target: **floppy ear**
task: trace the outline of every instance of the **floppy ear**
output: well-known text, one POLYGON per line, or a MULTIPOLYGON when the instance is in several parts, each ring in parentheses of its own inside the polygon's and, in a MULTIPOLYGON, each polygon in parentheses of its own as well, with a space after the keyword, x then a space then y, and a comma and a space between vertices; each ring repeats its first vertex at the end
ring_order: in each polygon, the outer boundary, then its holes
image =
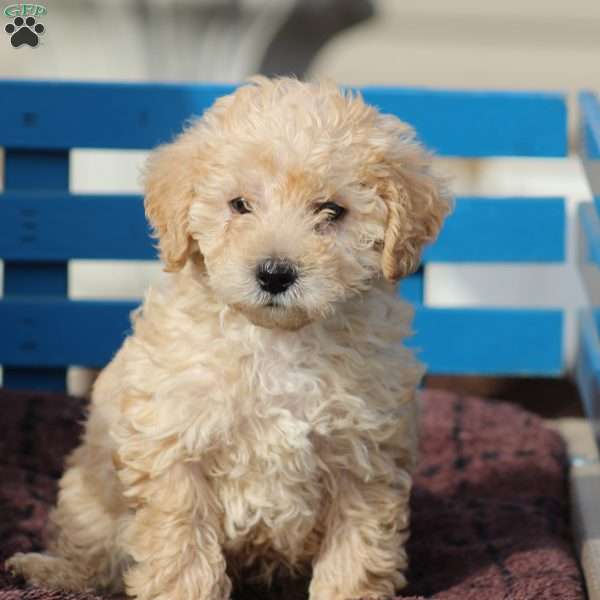
POLYGON ((165 271, 179 271, 185 264, 191 253, 192 247, 192 239, 188 230, 188 214, 193 198, 193 171, 194 151, 183 135, 173 143, 159 147, 151 154, 146 164, 144 181, 145 193, 144 205, 147 217, 153 229, 154 235, 157 239, 161 257, 165 264, 165 271))
POLYGON ((379 133, 384 135, 382 146, 379 153, 380 158, 375 166, 378 194, 385 201, 388 211, 383 246, 381 264, 384 277, 393 282, 414 272, 418 268, 422 247, 436 238, 444 218, 451 209, 451 201, 443 181, 431 172, 431 157, 415 139, 414 130, 392 115, 381 115, 379 119, 379 133))

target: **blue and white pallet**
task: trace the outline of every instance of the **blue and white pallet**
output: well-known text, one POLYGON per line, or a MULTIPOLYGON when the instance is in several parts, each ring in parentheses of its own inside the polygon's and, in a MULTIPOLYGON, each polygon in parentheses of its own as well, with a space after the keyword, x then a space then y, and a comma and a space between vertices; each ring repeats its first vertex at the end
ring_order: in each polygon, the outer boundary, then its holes
MULTIPOLYGON (((141 197, 126 195, 76 195, 69 192, 69 150, 78 148, 148 149, 173 137, 190 117, 201 114, 217 97, 234 89, 225 85, 121 84, 26 81, 1 81, 0 89, 4 109, 0 113, 0 144, 5 150, 5 186, 0 198, 0 258, 4 260, 4 296, 0 301, 0 357, 6 387, 64 389, 67 366, 102 367, 114 353, 129 329, 128 315, 135 302, 68 299, 68 262, 72 259, 156 260, 156 256, 143 213, 141 197)), ((559 263, 565 261, 565 203, 563 198, 469 198, 460 198, 437 243, 426 251, 422 270, 401 285, 401 294, 417 304, 414 345, 422 350, 421 357, 432 373, 560 376, 563 372, 563 309, 499 308, 435 308, 425 305, 423 291, 429 262, 461 263, 507 263, 559 263)), ((439 155, 467 157, 517 156, 562 158, 567 153, 567 113, 564 95, 552 93, 442 91, 438 90, 370 87, 360 89, 366 100, 414 125, 424 143, 439 155)))

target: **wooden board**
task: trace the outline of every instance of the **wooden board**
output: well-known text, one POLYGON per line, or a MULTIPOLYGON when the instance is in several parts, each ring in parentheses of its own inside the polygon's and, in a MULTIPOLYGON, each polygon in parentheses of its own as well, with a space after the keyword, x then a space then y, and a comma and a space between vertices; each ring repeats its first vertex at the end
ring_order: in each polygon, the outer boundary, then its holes
MULTIPOLYGON (((232 92, 235 86, 222 84, 92 83, 36 81, 2 81, 1 89, 3 109, 0 113, 0 147, 40 149, 99 148, 145 149, 169 140, 180 131, 184 122, 194 116, 200 115, 220 96, 232 92)), ((379 107, 382 111, 396 115, 416 128, 422 141, 438 154, 470 157, 493 156, 565 156, 567 149, 566 99, 561 93, 433 90, 390 87, 366 87, 360 89, 366 101, 379 107)))

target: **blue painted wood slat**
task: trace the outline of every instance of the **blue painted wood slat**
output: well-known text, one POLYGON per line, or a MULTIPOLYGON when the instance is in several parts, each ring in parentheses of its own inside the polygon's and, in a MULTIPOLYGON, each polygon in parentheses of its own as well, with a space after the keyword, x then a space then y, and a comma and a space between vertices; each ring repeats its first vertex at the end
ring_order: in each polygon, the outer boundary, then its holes
MULTIPOLYGON (((190 117, 201 114, 216 98, 233 90, 235 86, 212 84, 93 83, 6 80, 1 82, 3 109, 0 113, 0 146, 19 148, 97 148, 144 149, 172 139, 190 117)), ((375 87, 366 87, 361 90, 366 101, 375 105, 385 112, 395 114, 415 127, 424 143, 438 154, 469 157, 488 156, 565 156, 567 149, 566 107, 564 95, 558 93, 457 91, 375 87)))
MULTIPOLYGON (((40 189, 69 191, 69 152, 65 150, 51 151, 27 150, 9 148, 5 149, 5 189, 7 193, 40 189)), ((67 297, 68 264, 66 260, 49 262, 42 264, 31 262, 13 262, 8 255, 2 257, 6 259, 4 266, 4 296, 7 302, 14 298, 30 296, 67 297)), ((66 368, 47 369, 47 360, 42 360, 38 363, 17 364, 3 368, 3 385, 10 388, 28 387, 61 391, 66 387, 66 368)), ((13 343, 15 338, 11 338, 9 328, 0 328, 7 343, 13 343)), ((22 235, 27 236, 27 218, 24 214, 24 227, 22 235)))
POLYGON ((585 157, 589 159, 600 160, 600 102, 597 97, 593 92, 586 91, 579 94, 579 103, 581 114, 580 119, 582 139, 582 149, 585 157))
POLYGON ((579 310, 578 319, 578 344, 575 365, 575 377, 578 389, 581 395, 586 413, 595 429, 597 437, 600 433, 600 339, 598 334, 599 330, 600 312, 596 309, 585 308, 579 310))
POLYGON ((432 262, 562 262, 565 258, 566 219, 564 198, 458 198, 453 214, 448 217, 436 243, 424 252, 424 260, 432 262))
MULTIPOLYGON (((533 374, 558 375, 562 368, 562 310, 494 309, 465 309, 431 308, 417 307, 415 326, 416 336, 410 343, 413 347, 423 348, 422 358, 434 373, 463 373, 528 375, 533 374)), ((0 362, 5 364, 58 366, 67 364, 99 367, 109 361, 129 330, 128 314, 137 306, 135 302, 113 301, 70 301, 50 299, 21 301, 9 300, 0 301, 0 329, 8 333, 0 339, 0 362)))
MULTIPOLYGON (((87 259, 125 259, 153 260, 156 254, 143 213, 142 199, 138 196, 73 196, 38 192, 25 194, 0 194, 0 256, 17 261, 64 261, 70 258, 87 259)), ((563 199, 555 198, 458 198, 454 213, 449 217, 437 242, 424 253, 424 260, 436 262, 561 262, 565 256, 565 208, 563 199)))
POLYGON ((47 261, 77 259, 156 260, 156 252, 144 214, 142 197, 138 195, 79 195, 40 193, 26 194, 0 194, 0 256, 8 257, 12 260, 30 260, 47 261))
POLYGON ((116 301, 72 301, 54 298, 30 299, 17 300, 7 299, 0 301, 0 329, 6 333, 0 339, 0 364, 34 366, 38 365, 53 366, 71 365, 99 367, 107 363, 118 348, 129 328, 129 313, 138 306, 138 302, 116 301))
POLYGON ((593 263, 600 269, 600 220, 597 208, 593 203, 581 203, 578 207, 578 215, 583 237, 582 241, 585 252, 585 260, 593 263))
POLYGON ((397 288, 397 292, 401 298, 413 304, 424 304, 424 292, 425 268, 422 267, 410 276, 400 281, 397 288))
POLYGON ((415 127, 421 140, 436 153, 442 155, 469 157, 520 156, 561 157, 567 153, 567 114, 564 94, 560 93, 476 91, 471 92, 416 89, 405 89, 400 96, 396 87, 364 87, 362 91, 364 98, 384 112, 395 114, 415 127))
POLYGON ((562 342, 563 336, 563 311, 558 309, 441 308, 417 307, 414 326, 415 338, 409 342, 411 346, 422 349, 420 356, 432 372, 446 374, 511 375, 526 376, 536 375, 557 376, 563 372, 562 342))
POLYGON ((577 252, 577 264, 580 276, 585 289, 588 300, 592 305, 600 305, 600 220, 593 203, 585 202, 579 204, 578 208, 576 228, 577 252))
POLYGON ((11 261, 5 261, 4 286, 4 295, 8 297, 26 297, 40 295, 66 297, 68 290, 68 267, 65 261, 38 262, 28 261, 11 261))

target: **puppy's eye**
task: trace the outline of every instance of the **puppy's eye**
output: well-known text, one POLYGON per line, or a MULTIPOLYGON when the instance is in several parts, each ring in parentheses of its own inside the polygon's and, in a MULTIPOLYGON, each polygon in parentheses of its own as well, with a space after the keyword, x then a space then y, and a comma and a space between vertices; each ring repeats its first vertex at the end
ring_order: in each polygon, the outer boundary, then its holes
POLYGON ((345 208, 331 201, 327 201, 322 203, 317 206, 316 211, 320 213, 322 212, 326 214, 327 220, 331 222, 336 221, 343 217, 346 212, 345 208))
POLYGON ((231 200, 230 200, 229 204, 232 210, 240 214, 245 214, 251 212, 251 207, 243 197, 237 197, 231 200))

